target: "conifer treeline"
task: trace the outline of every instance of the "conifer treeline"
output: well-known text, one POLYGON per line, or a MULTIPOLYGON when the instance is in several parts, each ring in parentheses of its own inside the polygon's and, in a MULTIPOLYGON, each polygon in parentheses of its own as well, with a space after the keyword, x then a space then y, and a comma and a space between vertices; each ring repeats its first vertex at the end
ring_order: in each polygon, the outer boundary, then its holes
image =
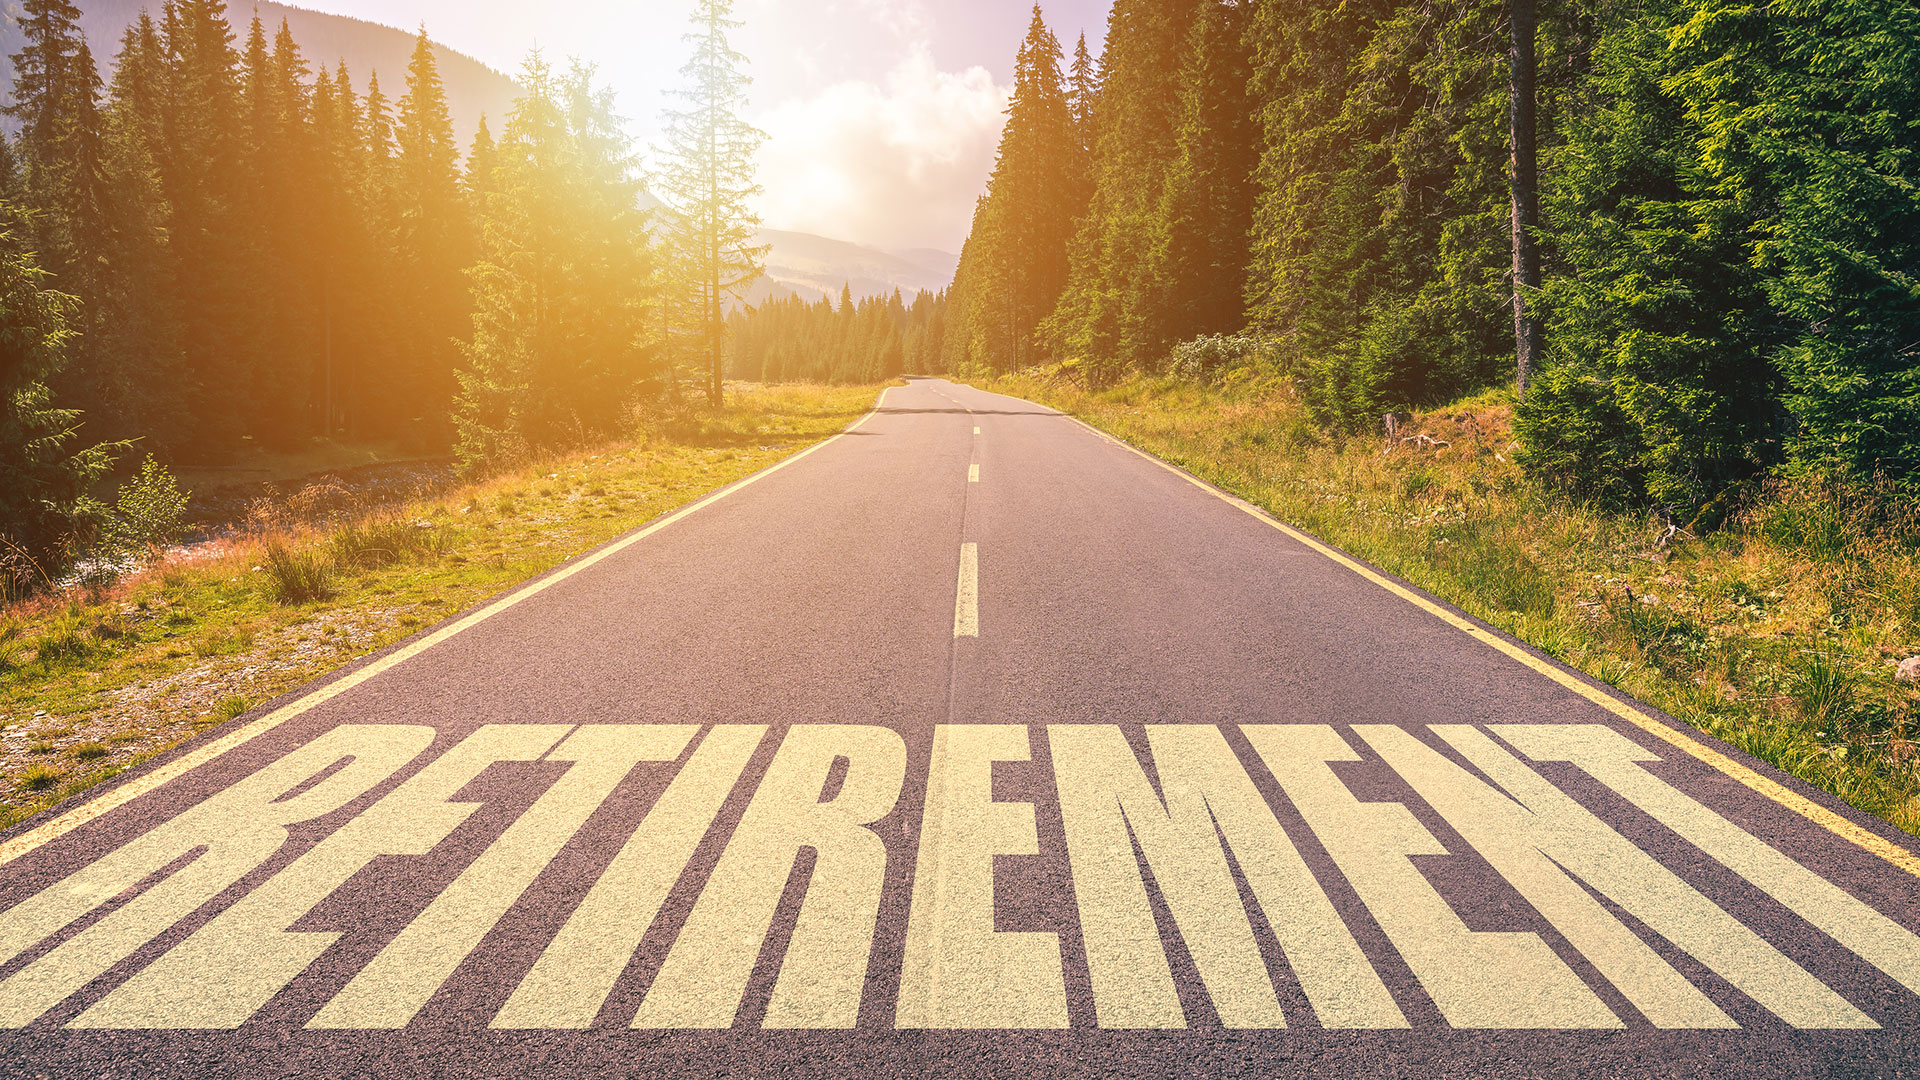
POLYGON ((837 307, 827 299, 811 302, 795 297, 771 301, 730 315, 728 371, 735 378, 768 382, 868 383, 887 381, 904 373, 941 372, 941 351, 946 322, 944 295, 921 291, 909 305, 897 289, 891 297, 855 299, 845 286, 837 307))
POLYGON ((0 196, 31 211, 30 236, 15 238, 34 252, 56 288, 77 298, 77 332, 53 389, 61 405, 82 411, 89 439, 141 439, 145 449, 209 460, 230 454, 246 440, 284 449, 320 433, 396 439, 423 448, 445 444, 457 337, 465 333, 469 303, 463 272, 477 254, 476 209, 461 175, 446 98, 424 34, 417 44, 397 104, 373 75, 359 96, 344 64, 313 69, 284 24, 271 37, 257 18, 237 42, 221 0, 171 0, 130 26, 119 45, 112 84, 103 88, 72 0, 22 0, 24 50, 15 56, 13 169, 0 196))
MULTIPOLYGON (((1035 8, 997 161, 950 295, 942 368, 992 371, 1062 361, 1094 381, 1165 368, 1171 345, 1202 335, 1248 333, 1261 362, 1290 376, 1329 424, 1369 425, 1386 409, 1435 402, 1514 377, 1507 3, 1491 0, 1116 0, 1098 70, 1081 55, 1071 68, 1035 8)), ((1520 409, 1529 467, 1587 494, 1688 508, 1774 467, 1826 465, 1920 477, 1920 470, 1920 115, 1920 7, 1912 0, 1796 0, 1757 8, 1731 0, 1572 0, 1539 13, 1537 102, 1543 224, 1535 234, 1545 282, 1527 303, 1545 325, 1546 359, 1520 409)))
POLYGON ((483 469, 618 431, 634 403, 675 392, 659 255, 641 201, 639 170, 611 98, 584 65, 556 72, 536 52, 521 73, 522 92, 496 144, 483 118, 463 166, 430 43, 421 31, 396 102, 372 73, 361 96, 344 65, 312 69, 284 23, 272 37, 256 17, 237 43, 222 0, 168 0, 126 31, 111 84, 103 86, 72 0, 22 0, 12 116, 19 136, 0 140, 0 486, 0 572, 41 577, 75 557, 101 529, 101 508, 87 497, 116 444, 179 461, 226 461, 247 445, 290 450, 318 436, 393 441, 421 453, 454 449, 463 469, 483 469))

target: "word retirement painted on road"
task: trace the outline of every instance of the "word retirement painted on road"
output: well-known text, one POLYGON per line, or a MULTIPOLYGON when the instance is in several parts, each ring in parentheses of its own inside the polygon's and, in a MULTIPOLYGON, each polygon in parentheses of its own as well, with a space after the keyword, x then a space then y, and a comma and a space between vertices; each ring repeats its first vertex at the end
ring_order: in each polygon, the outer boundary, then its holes
POLYGON ((223 1029, 245 1024, 351 934, 301 926, 352 880, 353 925, 385 929, 299 1018, 310 1029, 405 1027, 459 970, 504 937, 521 944, 476 1020, 497 1029, 723 1028, 746 1022, 769 1028, 1067 1028, 1071 984, 1091 992, 1093 1023, 1110 1028, 1181 1028, 1202 1008, 1226 1027, 1606 1029, 1640 1022, 1660 1028, 1875 1028, 1875 1017, 1812 972, 1868 964, 1905 993, 1920 992, 1920 937, 1662 778, 1656 754, 1606 725, 1168 725, 943 725, 915 756, 899 733, 879 726, 486 725, 432 754, 433 728, 357 723, 334 728, 0 913, 0 1027, 31 1026, 78 994, 92 1003, 63 1020, 76 1029, 223 1029), (394 884, 482 808, 461 794, 491 769, 538 766, 542 779, 520 808, 426 890, 394 884), (1463 886, 1424 872, 1418 859, 1469 850, 1537 930, 1476 929, 1460 909, 1463 886), (1010 876, 1055 890, 1072 928, 1009 929, 1010 876), (1768 904, 1767 927, 1736 917, 1700 883, 1702 866, 1768 904), (583 827, 610 814, 628 823, 596 856, 578 856, 583 827), (1786 919, 1833 955, 1813 964, 1777 940, 1786 919), (741 1015, 756 970, 773 971, 762 1011, 741 1015), (537 916, 538 939, 527 945, 509 924, 537 916), (586 859, 558 893, 541 880, 586 859), (883 919, 883 894, 897 895, 905 918, 883 919), (1025 786, 997 782, 1009 767, 1029 770, 1025 786), (877 976, 892 989, 877 1007, 869 988, 877 976))

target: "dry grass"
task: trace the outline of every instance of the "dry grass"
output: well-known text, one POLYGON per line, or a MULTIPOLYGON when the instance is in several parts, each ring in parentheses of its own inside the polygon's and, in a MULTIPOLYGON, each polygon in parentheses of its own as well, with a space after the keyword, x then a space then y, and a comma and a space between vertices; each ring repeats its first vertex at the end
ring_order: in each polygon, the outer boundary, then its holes
POLYGON ((1098 392, 1028 377, 1000 381, 991 388, 1045 402, 1165 458, 1434 593, 1560 658, 1911 832, 1920 833, 1920 757, 1912 740, 1920 713, 1920 686, 1893 678, 1898 660, 1920 653, 1920 522, 1858 485, 1818 479, 1773 487, 1726 527, 1698 538, 1662 519, 1602 513, 1530 482, 1512 461, 1511 403, 1496 393, 1416 416, 1398 438, 1330 436, 1318 429, 1282 383, 1206 389, 1149 379, 1098 392))

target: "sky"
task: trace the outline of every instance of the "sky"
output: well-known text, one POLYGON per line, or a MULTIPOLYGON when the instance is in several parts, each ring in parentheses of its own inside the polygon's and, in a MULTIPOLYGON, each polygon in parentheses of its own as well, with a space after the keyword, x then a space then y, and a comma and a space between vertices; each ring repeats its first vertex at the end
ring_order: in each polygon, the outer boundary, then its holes
MULTIPOLYGON (((734 47, 749 57, 753 85, 746 117, 770 136, 761 151, 759 212, 768 227, 811 232, 890 250, 933 248, 957 252, 992 165, 1011 85, 1014 55, 1031 17, 1029 0, 736 0, 734 47)), ((433 38, 512 75, 536 44, 551 57, 576 56, 597 65, 603 81, 614 88, 643 150, 656 141, 666 90, 678 85, 691 0, 314 0, 292 0, 301 6, 411 29, 424 22, 433 38)), ((1047 0, 1042 11, 1068 56, 1082 31, 1097 55, 1110 0, 1047 0)))

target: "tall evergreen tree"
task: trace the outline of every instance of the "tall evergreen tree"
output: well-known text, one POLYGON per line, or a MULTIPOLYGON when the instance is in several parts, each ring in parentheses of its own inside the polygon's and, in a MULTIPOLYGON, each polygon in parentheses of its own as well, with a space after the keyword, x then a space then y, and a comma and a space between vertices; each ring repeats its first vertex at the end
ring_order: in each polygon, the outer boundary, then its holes
POLYGON ((247 315, 254 298, 246 251, 249 240, 237 217, 237 204, 248 178, 240 167, 239 94, 236 54, 223 0, 170 0, 162 9, 161 27, 167 72, 160 171, 165 195, 172 211, 169 239, 178 270, 181 347, 186 358, 199 452, 227 453, 255 434, 278 439, 286 429, 281 419, 253 408, 253 375, 260 360, 247 315))
POLYGON ((1086 37, 1083 32, 1078 38, 1069 74, 1068 105, 1081 152, 1087 157, 1089 166, 1097 141, 1097 109, 1100 96, 1100 72, 1087 47, 1086 37))
POLYGON ((109 224, 97 253, 101 269, 100 285, 89 307, 90 330, 77 366, 91 376, 70 400, 83 401, 99 433, 115 439, 140 438, 145 450, 167 454, 190 441, 188 376, 181 351, 176 273, 168 236, 171 213, 159 174, 165 129, 166 60, 156 23, 145 12, 123 35, 102 120, 106 174, 111 192, 109 224))
POLYGON ((470 205, 476 214, 484 209, 486 196, 493 186, 493 172, 497 164, 497 149, 486 117, 483 113, 478 120, 475 133, 466 158, 463 181, 470 205))
POLYGON ((67 322, 75 306, 74 298, 50 289, 46 274, 24 249, 29 240, 27 214, 11 204, 0 204, 0 340, 5 340, 5 362, 0 364, 0 469, 7 481, 0 485, 0 574, 7 576, 8 593, 32 586, 61 569, 63 552, 85 527, 89 513, 88 487, 111 465, 106 448, 76 448, 81 418, 77 411, 56 406, 49 384, 62 369, 73 333, 67 322))
POLYGON ((483 258, 468 271, 475 306, 471 335, 464 343, 455 416, 460 463, 468 472, 497 467, 539 450, 570 445, 612 432, 658 372, 643 340, 650 313, 654 270, 634 162, 608 95, 591 87, 591 70, 577 65, 565 76, 556 75, 536 52, 522 70, 520 97, 496 151, 497 161, 483 219, 483 258))
POLYGON ((1505 5, 1487 0, 1447 0, 1438 7, 1365 0, 1328 9, 1308 0, 1257 0, 1252 34, 1256 47, 1254 87, 1264 130, 1248 289, 1251 320, 1301 378, 1309 400, 1330 423, 1371 426, 1388 406, 1435 401, 1509 372, 1513 345, 1510 203, 1507 169, 1507 65, 1484 43, 1501 39, 1505 5))
POLYGON ((80 12, 72 0, 22 0, 16 21, 25 43, 21 51, 11 56, 14 70, 13 99, 3 112, 20 123, 17 146, 25 189, 40 204, 52 204, 71 181, 69 141, 73 138, 83 97, 95 91, 76 63, 86 44, 78 23, 80 12))
POLYGON ((676 92, 688 107, 666 114, 666 145, 660 181, 676 263, 674 276, 691 284, 690 292, 678 298, 687 335, 698 342, 709 402, 722 403, 727 308, 762 272, 765 249, 752 244, 758 222, 747 202, 761 190, 754 181, 754 154, 764 135, 740 118, 750 80, 743 70, 747 59, 731 47, 727 35, 741 24, 731 18, 732 0, 697 0, 691 19, 695 31, 685 36, 694 51, 681 73, 689 85, 676 92))
POLYGON ((1067 282, 1067 252, 1074 221, 1085 207, 1087 163, 1061 66, 1061 47, 1036 6, 1016 60, 1014 90, 976 236, 967 249, 956 279, 963 282, 958 303, 972 355, 1003 371, 1037 360, 1035 328, 1054 306, 1067 282))
POLYGON ((1117 0, 1111 11, 1105 50, 1091 200, 1071 246, 1069 283, 1040 331, 1051 353, 1109 371, 1156 362, 1152 336, 1144 322, 1151 283, 1145 269, 1180 117, 1178 95, 1165 92, 1177 79, 1198 0, 1117 0))
POLYGON ((403 335, 400 351, 409 396, 423 405, 432 427, 419 435, 436 443, 444 442, 444 417, 454 391, 453 373, 457 364, 456 339, 465 333, 470 300, 462 272, 476 257, 468 206, 460 188, 459 162, 451 115, 431 44, 423 27, 417 37, 408 68, 407 90, 400 103, 396 133, 398 148, 395 192, 399 294, 406 317, 398 328, 403 335))
POLYGON ((1245 0, 1204 0, 1191 28, 1179 84, 1180 123, 1176 134, 1174 160, 1165 177, 1153 242, 1143 273, 1147 283, 1139 341, 1151 356, 1160 354, 1177 342, 1201 335, 1238 332, 1245 324, 1244 296, 1254 192, 1260 145, 1248 98, 1251 58, 1245 42, 1251 7, 1245 0))

